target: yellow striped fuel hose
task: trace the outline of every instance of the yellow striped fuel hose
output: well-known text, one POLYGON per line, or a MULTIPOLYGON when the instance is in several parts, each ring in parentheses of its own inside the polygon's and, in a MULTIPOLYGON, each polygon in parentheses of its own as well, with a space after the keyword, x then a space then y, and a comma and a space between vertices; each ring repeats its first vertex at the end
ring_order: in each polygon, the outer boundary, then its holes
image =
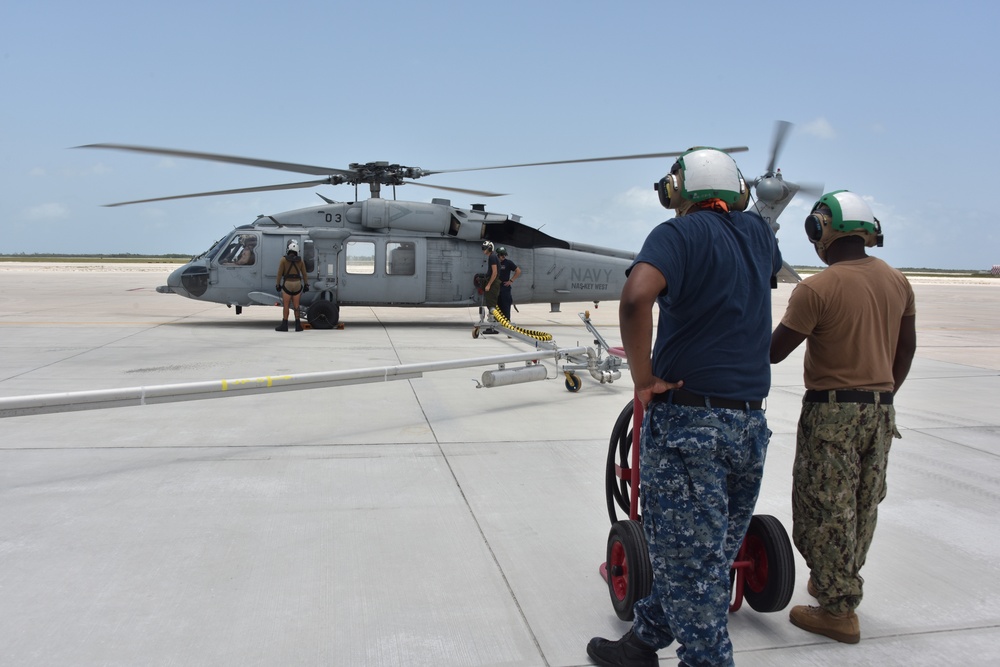
POLYGON ((550 333, 521 328, 511 324, 497 306, 492 311, 493 316, 499 324, 506 328, 517 332, 521 334, 540 341, 551 341, 553 337, 550 333))

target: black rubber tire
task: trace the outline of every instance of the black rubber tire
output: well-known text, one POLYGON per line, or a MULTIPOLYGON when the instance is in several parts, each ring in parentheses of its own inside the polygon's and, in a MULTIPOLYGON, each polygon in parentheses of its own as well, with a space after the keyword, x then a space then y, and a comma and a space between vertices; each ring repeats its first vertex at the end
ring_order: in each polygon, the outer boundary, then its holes
POLYGON ((574 374, 571 374, 567 376, 566 375, 565 386, 567 390, 573 393, 579 392, 582 386, 582 381, 580 377, 574 374))
POLYGON ((333 329, 339 322, 339 315, 340 309, 339 305, 325 299, 319 298, 309 305, 306 312, 307 319, 312 328, 317 329, 333 329))
POLYGON ((744 597, 750 606, 758 612, 767 613, 783 610, 789 603, 793 593, 795 577, 795 566, 793 553, 787 533, 780 521, 775 517, 768 515, 753 515, 746 537, 747 555, 752 564, 746 574, 744 589, 744 597))
POLYGON ((609 533, 606 564, 608 586, 612 604, 618 617, 624 621, 632 621, 634 617, 634 604, 649 595, 652 587, 652 571, 649 559, 647 545, 641 524, 637 521, 625 520, 613 524, 609 533))
POLYGON ((616 510, 616 506, 624 512, 624 518, 630 518, 630 497, 631 481, 617 478, 616 465, 631 467, 630 453, 633 436, 632 421, 634 410, 634 403, 630 400, 618 416, 611 435, 606 466, 606 490, 607 504, 610 521, 613 524, 619 520, 616 510))

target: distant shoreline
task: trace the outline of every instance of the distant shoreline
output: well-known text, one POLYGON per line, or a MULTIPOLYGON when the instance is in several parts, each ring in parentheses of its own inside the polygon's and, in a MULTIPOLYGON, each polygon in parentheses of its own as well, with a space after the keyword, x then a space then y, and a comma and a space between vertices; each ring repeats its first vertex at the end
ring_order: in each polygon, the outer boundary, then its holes
POLYGON ((0 263, 10 262, 25 263, 139 263, 146 264, 150 263, 183 264, 195 255, 181 254, 149 255, 118 254, 65 255, 57 254, 48 255, 38 254, 27 255, 23 254, 17 255, 9 255, 0 254, 0 263))
POLYGON ((152 262, 130 261, 126 262, 104 261, 17 261, 4 259, 0 261, 0 273, 9 272, 50 272, 125 273, 129 272, 142 273, 160 273, 165 275, 185 264, 187 260, 178 260, 169 263, 164 261, 152 262))

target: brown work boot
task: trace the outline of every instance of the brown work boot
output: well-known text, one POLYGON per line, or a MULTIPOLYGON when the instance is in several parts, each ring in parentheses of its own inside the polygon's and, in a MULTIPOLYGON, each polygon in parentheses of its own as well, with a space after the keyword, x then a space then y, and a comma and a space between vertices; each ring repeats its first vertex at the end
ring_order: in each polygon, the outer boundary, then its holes
POLYGON ((806 631, 826 636, 843 643, 854 644, 860 642, 860 632, 858 616, 852 611, 841 615, 834 615, 820 607, 799 605, 792 608, 790 612, 790 620, 792 624, 806 631))

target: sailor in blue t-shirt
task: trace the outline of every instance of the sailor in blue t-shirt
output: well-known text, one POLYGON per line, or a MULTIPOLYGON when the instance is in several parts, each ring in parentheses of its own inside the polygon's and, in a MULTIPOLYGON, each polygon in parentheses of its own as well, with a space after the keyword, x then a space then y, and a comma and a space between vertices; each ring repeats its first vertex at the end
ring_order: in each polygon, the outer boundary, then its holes
POLYGON ((677 655, 684 664, 732 665, 734 652, 728 635, 729 571, 748 528, 760 486, 769 431, 761 404, 770 386, 771 283, 783 264, 773 231, 759 215, 745 212, 749 191, 732 157, 711 147, 687 151, 656 186, 662 205, 677 210, 677 216, 653 228, 631 268, 621 296, 619 316, 623 343, 637 396, 645 408, 640 445, 640 482, 642 521, 653 572, 652 593, 635 604, 633 628, 617 642, 595 637, 588 646, 588 654, 601 665, 657 664, 656 651, 678 641, 677 655), (655 343, 651 347, 654 303, 660 308, 655 343))
POLYGON ((521 274, 521 270, 514 261, 509 259, 507 249, 502 246, 497 249, 497 255, 499 259, 499 269, 498 274, 500 285, 500 290, 498 300, 498 307, 508 322, 511 320, 511 308, 513 304, 512 288, 513 282, 519 278, 521 274))

